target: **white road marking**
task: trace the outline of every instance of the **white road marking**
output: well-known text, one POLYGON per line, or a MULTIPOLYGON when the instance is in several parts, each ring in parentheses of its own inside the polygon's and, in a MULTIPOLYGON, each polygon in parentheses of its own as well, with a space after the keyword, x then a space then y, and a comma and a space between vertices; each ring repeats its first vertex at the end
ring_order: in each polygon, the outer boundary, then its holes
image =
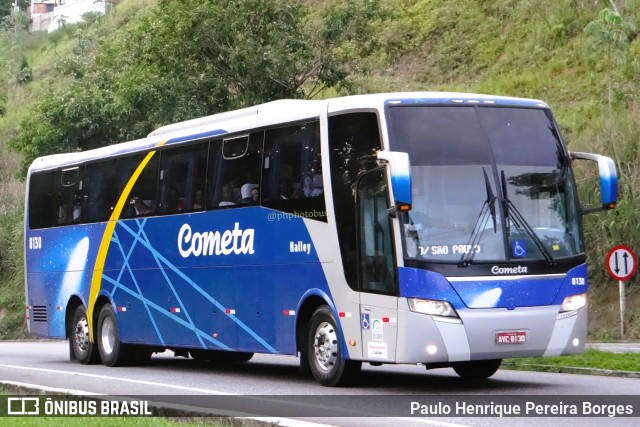
POLYGON ((0 367, 19 370, 23 370, 37 372, 45 372, 53 374, 58 374, 93 378, 102 380, 126 382, 131 383, 169 388, 177 390, 207 394, 216 395, 238 395, 235 393, 230 393, 214 391, 214 390, 168 384, 141 380, 137 380, 111 376, 83 373, 62 371, 49 369, 0 364, 0 367))

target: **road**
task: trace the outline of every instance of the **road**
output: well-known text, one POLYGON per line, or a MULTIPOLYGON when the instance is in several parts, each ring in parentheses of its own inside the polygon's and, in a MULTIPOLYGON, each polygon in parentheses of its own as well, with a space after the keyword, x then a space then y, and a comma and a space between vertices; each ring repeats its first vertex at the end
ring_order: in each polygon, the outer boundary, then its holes
POLYGON ((0 342, 0 383, 32 385, 66 393, 142 396, 155 402, 167 402, 192 408, 225 408, 224 415, 246 415, 246 411, 259 411, 266 406, 270 408, 264 415, 279 416, 281 424, 293 423, 292 419, 328 425, 350 426, 363 425, 379 426, 396 425, 400 422, 409 426, 504 426, 511 425, 544 426, 550 423, 567 426, 636 425, 640 416, 640 379, 499 370, 489 381, 464 382, 450 369, 427 371, 418 366, 363 366, 362 378, 356 386, 349 388, 325 388, 299 375, 295 357, 257 355, 248 363, 219 366, 176 357, 171 352, 155 355, 147 367, 109 368, 101 365, 85 366, 69 361, 67 343, 63 341, 23 341, 18 342, 0 342), (416 404, 448 406, 494 402, 490 409, 511 408, 529 401, 543 404, 548 403, 601 402, 603 398, 607 403, 632 402, 635 410, 633 418, 587 417, 562 417, 558 418, 530 417, 524 418, 462 417, 456 409, 449 416, 409 418, 411 401, 416 404))

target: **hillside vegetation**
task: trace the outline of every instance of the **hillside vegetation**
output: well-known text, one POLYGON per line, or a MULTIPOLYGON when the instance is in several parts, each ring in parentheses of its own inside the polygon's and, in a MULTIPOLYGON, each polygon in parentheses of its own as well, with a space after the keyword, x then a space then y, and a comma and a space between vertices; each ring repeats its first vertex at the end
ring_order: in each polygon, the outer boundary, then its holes
MULTIPOLYGON (((85 24, 67 26, 53 34, 29 34, 14 25, 0 29, 0 115, 0 201, 0 336, 8 338, 24 336, 22 224, 25 167, 37 155, 95 147, 143 136, 154 128, 167 123, 285 97, 307 98, 396 90, 450 90, 538 98, 552 106, 570 150, 598 152, 615 158, 620 174, 620 201, 615 211, 584 216, 585 232, 591 276, 590 331, 591 339, 620 339, 617 284, 605 275, 604 256, 613 245, 624 243, 638 250, 640 215, 640 150, 640 44, 637 35, 640 12, 640 0, 384 0, 239 0, 233 1, 124 0, 104 17, 88 16, 85 24)), ((627 285, 626 339, 640 339, 639 280, 634 277, 627 285)), ((594 200, 593 171, 577 170, 583 200, 594 200)))

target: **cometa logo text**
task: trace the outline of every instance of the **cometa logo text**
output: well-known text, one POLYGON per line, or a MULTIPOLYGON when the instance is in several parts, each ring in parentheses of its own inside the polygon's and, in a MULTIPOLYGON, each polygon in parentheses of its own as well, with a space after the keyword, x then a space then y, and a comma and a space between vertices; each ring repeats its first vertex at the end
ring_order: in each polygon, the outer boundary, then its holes
POLYGON ((189 224, 184 224, 180 229, 177 242, 180 255, 184 258, 191 256, 203 256, 239 254, 254 254, 254 237, 255 229, 250 229, 242 230, 236 221, 233 229, 222 232, 218 231, 193 232, 189 224))
POLYGON ((524 274, 528 273, 528 268, 529 267, 517 265, 519 266, 509 267, 505 267, 493 266, 491 269, 491 273, 495 275, 510 274, 524 274))

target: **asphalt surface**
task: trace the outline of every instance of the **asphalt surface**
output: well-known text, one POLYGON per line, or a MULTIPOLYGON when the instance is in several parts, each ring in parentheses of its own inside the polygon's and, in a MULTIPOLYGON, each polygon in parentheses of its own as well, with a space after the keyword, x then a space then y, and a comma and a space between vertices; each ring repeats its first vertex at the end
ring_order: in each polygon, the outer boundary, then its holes
MULTIPOLYGON (((157 355, 156 369, 142 369, 142 377, 135 379, 133 367, 119 382, 106 368, 99 365, 88 367, 73 364, 70 376, 66 376, 59 384, 47 383, 43 380, 45 373, 55 372, 56 380, 67 370, 66 345, 61 341, 44 342, 63 356, 60 360, 45 358, 27 342, 4 343, 0 353, 10 372, 18 371, 18 375, 7 376, 5 383, 13 383, 18 394, 44 394, 48 397, 73 390, 84 390, 86 378, 100 378, 100 387, 116 387, 106 391, 91 388, 88 395, 108 397, 126 389, 132 394, 152 393, 152 386, 163 385, 158 394, 166 394, 168 385, 177 394, 167 401, 152 400, 154 414, 168 416, 210 416, 200 411, 209 404, 198 404, 194 390, 215 394, 216 399, 230 399, 243 411, 247 403, 241 399, 270 399, 284 390, 304 399, 309 397, 301 395, 317 393, 318 386, 290 373, 298 369, 287 357, 262 362, 259 357, 241 369, 230 368, 214 370, 204 369, 199 365, 164 355, 157 355), (265 393, 263 387, 271 387, 269 380, 276 376, 290 377, 286 385, 277 380, 276 385, 286 387, 258 396, 243 396, 235 393, 265 393), (184 394, 188 404, 173 402, 184 394), (175 379, 169 385, 163 383, 170 377, 175 379), (29 357, 19 357, 27 349, 29 357), (17 359, 10 359, 11 353, 18 355, 17 359), (43 388, 33 384, 50 384, 43 388)), ((528 399, 561 399, 565 404, 580 395, 596 395, 577 397, 581 399, 603 399, 610 393, 618 404, 620 398, 627 398, 634 405, 639 405, 636 380, 640 373, 573 368, 562 369, 560 374, 533 372, 499 372, 494 383, 487 386, 486 393, 493 394, 507 390, 514 396, 510 404, 520 395, 528 399), (566 373, 600 375, 604 377, 600 378, 579 375, 563 375, 566 373)), ((391 399, 402 399, 413 390, 430 393, 427 397, 439 396, 443 393, 454 393, 454 400, 461 395, 466 400, 485 397, 475 389, 461 390, 456 377, 446 372, 430 372, 421 377, 414 374, 414 367, 400 367, 390 372, 378 372, 381 368, 367 368, 370 383, 363 383, 360 388, 334 390, 340 402, 357 399, 359 390, 379 395, 379 385, 372 388, 372 384, 385 384, 382 397, 364 396, 364 401, 349 406, 361 410, 372 403, 377 411, 391 399), (398 396, 386 395, 396 390, 401 390, 398 396), (408 370, 406 375, 399 371, 408 370)), ((356 417, 352 414, 344 417, 318 418, 305 413, 303 417, 287 418, 239 417, 245 425, 257 426, 278 424, 291 427, 300 426, 301 420, 306 427, 324 425, 351 427, 367 426, 378 427, 397 425, 399 417, 356 417)), ((549 425, 549 418, 506 418, 420 417, 401 420, 406 427, 424 425, 494 427, 513 425, 544 427, 549 425)), ((636 425, 640 405, 632 418, 553 419, 568 427, 574 426, 636 425)), ((640 343, 594 343, 587 347, 612 352, 640 352, 640 343)), ((390 408, 405 408, 401 402, 390 408)), ((240 416, 234 412, 227 415, 235 417, 240 416)), ((283 410, 277 414, 290 414, 283 410)))

